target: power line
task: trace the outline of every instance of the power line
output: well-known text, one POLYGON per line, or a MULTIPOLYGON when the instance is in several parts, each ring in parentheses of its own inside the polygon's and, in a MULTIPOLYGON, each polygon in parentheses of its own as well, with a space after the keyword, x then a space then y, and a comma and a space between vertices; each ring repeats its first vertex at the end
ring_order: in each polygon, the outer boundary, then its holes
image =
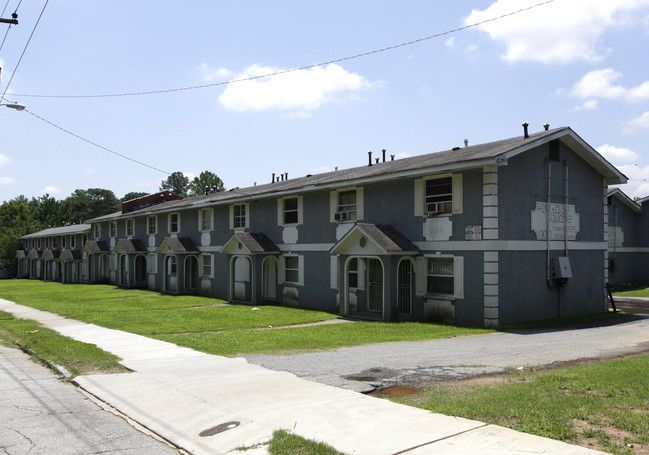
POLYGON ((119 153, 112 150, 87 139, 72 132, 42 117, 32 112, 25 108, 24 111, 44 122, 72 136, 96 147, 115 155, 135 163, 146 167, 165 174, 170 175, 171 173, 152 166, 119 153))
MULTIPOLYGON (((9 87, 18 68, 22 60, 34 34, 38 25, 49 2, 49 0, 46 0, 42 10, 36 22, 27 42, 16 65, 8 83, 5 88, 1 99, 5 99, 5 96, 9 87)), ((18 6, 19 7, 22 2, 22 0, 21 1, 18 6)))
POLYGON ((389 51, 423 42, 476 27, 524 12, 546 5, 556 0, 546 0, 546 1, 492 18, 425 37, 391 46, 332 60, 296 68, 278 71, 261 75, 242 78, 221 82, 177 88, 150 91, 132 92, 108 94, 86 95, 47 95, 25 94, 13 94, 16 96, 46 98, 95 98, 118 97, 139 96, 159 94, 193 90, 220 86, 261 79, 314 68, 327 65, 365 57, 389 51))

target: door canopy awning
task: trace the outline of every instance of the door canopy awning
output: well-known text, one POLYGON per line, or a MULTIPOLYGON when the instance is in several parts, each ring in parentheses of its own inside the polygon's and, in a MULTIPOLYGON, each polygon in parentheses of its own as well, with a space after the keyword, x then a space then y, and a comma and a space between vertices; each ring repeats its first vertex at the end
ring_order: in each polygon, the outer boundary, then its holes
POLYGON ((333 254, 356 255, 362 256, 373 255, 416 255, 421 252, 415 245, 398 231, 389 225, 380 225, 364 223, 357 223, 329 250, 333 254))
POLYGON ((243 254, 247 255, 262 254, 280 254, 280 249, 265 234, 261 233, 235 232, 231 238, 225 244, 220 251, 221 253, 230 254, 243 254))
POLYGON ((160 254, 167 254, 174 253, 172 254, 189 253, 198 253, 199 251, 197 247, 194 243, 190 238, 184 238, 166 237, 161 243, 156 252, 160 254))
POLYGON ((141 240, 137 239, 120 239, 116 245, 113 250, 114 253, 138 253, 147 252, 147 248, 141 240))

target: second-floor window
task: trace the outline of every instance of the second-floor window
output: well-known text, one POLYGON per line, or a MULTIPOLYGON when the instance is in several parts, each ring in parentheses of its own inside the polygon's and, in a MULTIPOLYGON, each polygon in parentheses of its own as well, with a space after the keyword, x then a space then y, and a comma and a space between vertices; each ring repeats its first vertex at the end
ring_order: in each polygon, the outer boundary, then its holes
POLYGON ((153 235, 157 234, 158 227, 157 224, 157 216, 149 216, 147 219, 147 232, 149 235, 153 235))
POLYGON ((95 238, 97 239, 101 237, 101 227, 99 223, 98 223, 93 226, 93 233, 95 238))
POLYGON ((169 233, 178 233, 180 229, 180 222, 179 215, 178 213, 174 213, 169 215, 169 233))
POLYGON ((239 205, 234 205, 233 210, 233 228, 246 228, 246 204, 237 204, 239 205))
MULTIPOLYGON (((66 236, 61 236, 61 238, 62 248, 66 248, 67 244, 66 243, 66 236)), ((39 248, 40 246, 40 239, 39 241, 39 248)))
POLYGON ((213 213, 212 209, 200 209, 199 212, 199 229, 202 231, 208 231, 212 230, 212 217, 213 219, 212 213, 213 213))
POLYGON ((446 177, 444 178, 432 179, 425 181, 425 212, 430 215, 443 214, 450 214, 453 210, 453 198, 452 177, 446 177))
POLYGON ((283 204, 283 224, 296 224, 299 222, 298 211, 298 197, 292 197, 284 199, 283 204))
POLYGON ((356 220, 356 190, 350 190, 348 191, 342 191, 338 193, 338 202, 337 213, 339 214, 339 218, 346 220, 356 220))
POLYGON ((115 221, 113 221, 109 223, 109 234, 111 238, 113 238, 117 236, 117 222, 115 221))
POLYGON ((127 219, 126 222, 126 235, 129 236, 133 236, 134 234, 134 219, 127 219))
POLYGON ((75 235, 71 235, 70 238, 70 248, 75 248, 76 246, 76 237, 75 235))

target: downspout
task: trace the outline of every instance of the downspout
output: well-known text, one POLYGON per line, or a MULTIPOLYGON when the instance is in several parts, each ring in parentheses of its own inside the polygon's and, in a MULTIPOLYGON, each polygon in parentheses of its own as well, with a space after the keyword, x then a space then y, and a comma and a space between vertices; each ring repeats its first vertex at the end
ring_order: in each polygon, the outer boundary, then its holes
POLYGON ((546 283, 548 287, 552 287, 551 275, 550 268, 550 218, 551 184, 551 176, 552 162, 548 160, 548 187, 546 213, 546 283))
POLYGON ((564 255, 568 258, 568 213, 569 191, 568 193, 569 187, 569 172, 568 163, 565 159, 563 163, 565 168, 565 192, 564 215, 564 255))

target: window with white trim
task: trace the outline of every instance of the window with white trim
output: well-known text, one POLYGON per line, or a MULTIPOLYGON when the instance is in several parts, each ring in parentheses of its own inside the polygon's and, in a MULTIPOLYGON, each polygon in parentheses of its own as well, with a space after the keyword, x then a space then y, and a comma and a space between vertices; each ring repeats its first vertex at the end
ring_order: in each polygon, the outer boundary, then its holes
POLYGON ((125 220, 125 228, 126 236, 133 236, 134 234, 134 219, 130 218, 130 219, 125 220))
POLYGON ((111 221, 109 224, 109 235, 112 239, 113 238, 117 236, 117 222, 115 221, 111 221))
POLYGON ((178 233, 180 230, 180 215, 177 213, 172 213, 168 215, 168 232, 171 233, 178 233))
POLYGON ((354 258, 350 260, 348 267, 348 284, 349 288, 354 289, 358 288, 358 258, 354 258))
POLYGON ((85 245, 87 243, 88 239, 88 234, 83 234, 82 237, 82 244, 85 245))
POLYGON ((243 228, 247 227, 247 216, 246 204, 238 204, 233 206, 232 207, 232 225, 235 229, 239 228, 243 228))
POLYGON ((101 227, 100 223, 96 223, 93 227, 93 233, 95 238, 97 239, 101 237, 101 227))
MULTIPOLYGON (((67 237, 65 236, 61 236, 62 244, 62 248, 66 248, 66 241, 67 237)), ((40 246, 40 239, 39 241, 39 248, 40 246)))
POLYGON ((297 224, 299 220, 298 213, 299 213, 298 206, 298 197, 291 197, 283 200, 283 224, 297 224))
POLYGON ((74 235, 70 235, 70 239, 69 244, 70 244, 70 248, 75 248, 76 246, 76 236, 74 235))
POLYGON ((198 211, 199 230, 204 232, 205 231, 211 231, 213 224, 213 209, 209 208, 205 208, 198 211))
POLYGON ((147 217, 147 234, 150 235, 154 235, 158 233, 158 217, 153 215, 147 217))
POLYGON ((431 257, 421 258, 421 280, 416 276, 418 295, 426 295, 433 298, 449 298, 460 299, 464 298, 464 257, 460 256, 437 256, 431 257))
POLYGON ((461 213, 463 204, 462 197, 462 174, 446 174, 415 180, 415 215, 427 217, 444 216, 461 213))
POLYGON ((330 221, 335 222, 351 222, 363 219, 364 204, 363 197, 363 187, 345 188, 330 192, 330 221))
POLYGON ((285 259, 284 269, 285 273, 284 281, 287 283, 298 284, 299 280, 299 260, 298 256, 286 256, 285 259))
POLYGON ((205 277, 211 277, 212 275, 212 255, 202 255, 202 264, 201 262, 202 270, 202 276, 205 277))

